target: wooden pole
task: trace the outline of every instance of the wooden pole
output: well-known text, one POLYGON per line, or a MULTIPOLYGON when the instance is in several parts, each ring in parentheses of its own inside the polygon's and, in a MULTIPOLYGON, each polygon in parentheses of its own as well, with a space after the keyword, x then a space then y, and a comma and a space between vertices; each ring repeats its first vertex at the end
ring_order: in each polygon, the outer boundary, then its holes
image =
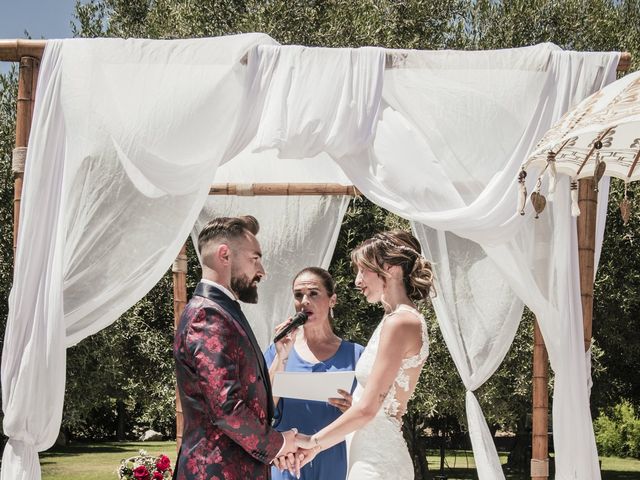
POLYGON ((39 59, 41 58, 46 44, 46 40, 14 39, 0 39, 0 61, 6 61, 15 62, 20 61, 24 56, 32 57, 39 59))
POLYGON ((549 476, 548 445, 548 356, 542 335, 536 318, 534 320, 534 341, 533 364, 533 396, 532 433, 532 456, 530 468, 531 476, 531 480, 547 480, 549 476))
MULTIPOLYGON (((22 56, 29 56, 37 58, 41 58, 47 40, 11 39, 0 39, 0 61, 19 61, 22 56)), ((617 69, 620 72, 625 72, 629 70, 632 57, 629 52, 622 52, 619 59, 619 63, 617 69)), ((386 51, 385 68, 395 68, 394 55, 394 51, 386 51)), ((402 51, 395 54, 402 55, 402 51)))
POLYGON ((593 301, 595 266, 595 245, 597 210, 597 193, 594 188, 595 183, 592 177, 579 180, 578 203, 581 212, 577 219, 577 227, 581 296, 583 315, 583 328, 585 353, 590 348, 592 335, 593 301))
POLYGON ((14 175, 14 206, 13 229, 13 253, 15 258, 19 230, 21 198, 27 147, 30 133, 37 80, 39 61, 32 57, 24 57, 20 60, 16 120, 16 129, 15 148, 13 153, 12 168, 14 175))
POLYGON ((209 195, 226 195, 249 196, 295 196, 318 195, 344 195, 359 196, 360 192, 352 185, 343 185, 331 183, 260 183, 246 184, 225 183, 221 184, 215 184, 210 187, 209 195))
MULTIPOLYGON (((180 318, 187 302, 186 283, 187 264, 186 243, 181 249, 172 267, 173 277, 174 318, 174 336, 177 329, 180 318)), ((181 445, 183 433, 183 416, 179 393, 176 387, 176 433, 177 451, 179 451, 181 445)))

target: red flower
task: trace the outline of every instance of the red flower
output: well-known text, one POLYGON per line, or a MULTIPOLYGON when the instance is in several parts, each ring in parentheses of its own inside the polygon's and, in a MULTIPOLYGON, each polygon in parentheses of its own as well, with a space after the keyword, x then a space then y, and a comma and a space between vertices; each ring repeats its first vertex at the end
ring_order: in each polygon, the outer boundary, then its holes
POLYGON ((151 476, 149 472, 146 467, 147 466, 141 465, 140 465, 133 470, 133 475, 135 480, 151 480, 151 476))
POLYGON ((160 455, 160 456, 156 461, 156 466, 159 471, 162 472, 166 471, 170 466, 171 465, 169 457, 165 455, 160 455))
POLYGON ((153 472, 153 480, 164 480, 164 474, 157 470, 153 472))

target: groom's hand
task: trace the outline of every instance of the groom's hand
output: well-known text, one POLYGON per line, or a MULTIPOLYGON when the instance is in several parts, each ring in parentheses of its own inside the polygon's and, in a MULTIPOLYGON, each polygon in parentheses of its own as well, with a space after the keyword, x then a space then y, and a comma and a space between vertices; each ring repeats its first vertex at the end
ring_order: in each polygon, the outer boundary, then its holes
POLYGON ((297 429, 293 429, 286 432, 282 432, 285 439, 285 443, 281 449, 280 456, 274 459, 273 462, 274 466, 282 471, 286 469, 297 478, 300 478, 301 461, 304 459, 303 455, 299 454, 299 450, 297 444, 297 429))
POLYGON ((285 442, 279 453, 281 456, 286 455, 292 453, 296 451, 298 447, 296 440, 297 429, 291 429, 282 433, 285 442))

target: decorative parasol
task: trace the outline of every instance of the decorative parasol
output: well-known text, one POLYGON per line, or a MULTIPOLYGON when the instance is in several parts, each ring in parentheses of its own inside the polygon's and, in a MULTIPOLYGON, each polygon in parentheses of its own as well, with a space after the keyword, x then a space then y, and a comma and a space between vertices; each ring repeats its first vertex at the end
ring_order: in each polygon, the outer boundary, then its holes
POLYGON ((543 181, 548 178, 549 185, 548 192, 550 199, 555 191, 557 174, 563 174, 571 177, 572 216, 580 215, 577 201, 578 195, 578 179, 593 178, 596 191, 600 179, 605 175, 620 178, 625 182, 625 193, 620 208, 625 225, 629 218, 631 206, 627 196, 627 184, 632 181, 640 180, 640 71, 628 75, 583 100, 577 107, 567 113, 546 133, 522 167, 519 177, 520 191, 518 210, 523 216, 527 195, 525 181, 527 170, 533 167, 542 168, 531 196, 531 201, 537 216, 544 210, 546 199, 540 192, 543 181))

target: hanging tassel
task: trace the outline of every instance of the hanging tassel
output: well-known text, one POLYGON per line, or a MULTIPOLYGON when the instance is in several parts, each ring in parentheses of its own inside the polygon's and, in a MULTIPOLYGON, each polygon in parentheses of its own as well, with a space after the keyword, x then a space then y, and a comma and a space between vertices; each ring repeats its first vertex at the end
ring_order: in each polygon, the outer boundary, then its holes
POLYGON ((627 183, 625 181, 624 197, 620 205, 620 210, 623 222, 626 227, 630 218, 631 210, 631 205, 628 199, 627 194, 627 183))
POLYGON ((538 219, 540 214, 544 209, 546 205, 546 198, 540 192, 542 181, 542 175, 538 177, 535 188, 530 197, 533 206, 536 213, 535 219, 538 219))
POLYGON ((606 168, 606 163, 600 159, 600 150, 602 147, 602 142, 598 140, 595 144, 596 151, 594 171, 594 177, 593 175, 594 184, 594 191, 598 193, 599 186, 599 182, 603 176, 605 172, 606 168))
POLYGON ((521 215, 525 214, 524 210, 526 202, 527 192, 525 181, 526 175, 527 177, 527 173, 523 168, 519 174, 518 178, 519 188, 519 195, 518 200, 517 211, 521 215))
POLYGON ((549 179, 550 179, 549 183, 548 196, 550 201, 552 201, 556 190, 557 180, 557 174, 556 163, 555 159, 556 155, 553 151, 548 151, 547 162, 549 173, 549 179))
POLYGON ((578 203, 578 183, 576 179, 572 179, 570 183, 571 208, 571 216, 575 217, 579 216, 581 212, 580 211, 578 203))

